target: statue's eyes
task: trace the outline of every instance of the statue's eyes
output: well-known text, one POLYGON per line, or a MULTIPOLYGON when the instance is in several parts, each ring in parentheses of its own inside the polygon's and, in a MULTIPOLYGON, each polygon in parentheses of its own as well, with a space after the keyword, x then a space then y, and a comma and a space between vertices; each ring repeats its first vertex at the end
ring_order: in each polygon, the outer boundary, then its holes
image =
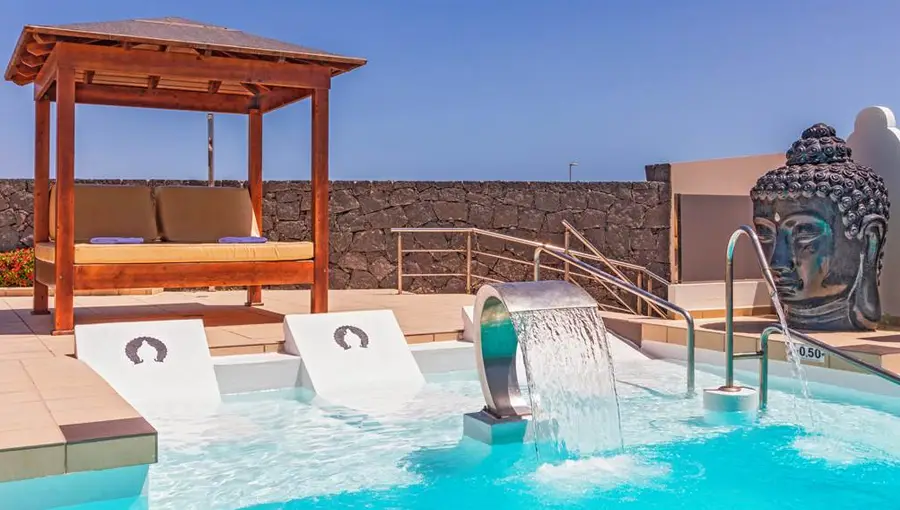
POLYGON ((799 224, 794 228, 793 233, 794 238, 797 242, 804 243, 809 243, 813 241, 823 234, 823 230, 816 225, 806 223, 808 224, 799 224))
POLYGON ((772 229, 764 225, 756 224, 755 229, 760 242, 763 243, 770 243, 774 242, 775 235, 772 229))

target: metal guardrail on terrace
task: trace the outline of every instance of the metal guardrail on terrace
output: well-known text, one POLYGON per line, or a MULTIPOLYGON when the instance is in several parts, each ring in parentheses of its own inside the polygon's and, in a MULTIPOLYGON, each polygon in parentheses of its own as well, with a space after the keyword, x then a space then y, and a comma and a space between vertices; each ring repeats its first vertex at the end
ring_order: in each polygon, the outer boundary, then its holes
MULTIPOLYGON (((529 248, 541 248, 562 252, 576 259, 599 263, 613 275, 651 294, 655 288, 667 288, 671 282, 642 266, 605 257, 582 235, 568 223, 564 221, 565 230, 563 247, 475 228, 450 227, 446 228, 392 228, 391 232, 397 234, 397 291, 402 294, 404 287, 404 279, 418 277, 464 277, 466 292, 472 293, 478 282, 502 283, 502 280, 473 273, 473 261, 476 256, 497 260, 502 260, 535 268, 535 261, 530 257, 521 259, 480 250, 478 246, 478 237, 489 238, 529 248), (448 272, 436 273, 408 273, 403 270, 404 255, 412 253, 465 253, 465 273, 448 272), (465 235, 465 247, 455 248, 404 248, 404 236, 418 234, 456 234, 465 235), (573 235, 595 253, 587 253, 571 249, 569 238, 573 235), (636 281, 626 277, 624 271, 634 272, 636 281)), ((654 301, 633 293, 625 293, 635 298, 633 304, 623 297, 620 288, 605 281, 567 261, 563 261, 562 268, 538 264, 537 269, 561 274, 564 279, 580 286, 586 281, 594 282, 604 288, 619 304, 601 303, 601 310, 641 315, 655 315, 664 316, 665 312, 654 301)))

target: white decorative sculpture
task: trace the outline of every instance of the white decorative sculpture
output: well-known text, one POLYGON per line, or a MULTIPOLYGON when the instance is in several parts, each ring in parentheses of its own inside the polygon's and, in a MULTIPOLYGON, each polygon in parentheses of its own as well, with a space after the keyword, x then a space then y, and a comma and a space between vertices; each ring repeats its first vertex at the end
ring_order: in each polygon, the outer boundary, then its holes
MULTIPOLYGON (((870 167, 883 177, 890 197, 900 196, 900 134, 894 114, 889 108, 881 106, 873 106, 861 110, 856 118, 853 132, 847 140, 853 152, 853 158, 859 163, 870 167)), ((887 231, 880 290, 882 309, 884 313, 894 318, 900 317, 900 229, 894 228, 887 231)))

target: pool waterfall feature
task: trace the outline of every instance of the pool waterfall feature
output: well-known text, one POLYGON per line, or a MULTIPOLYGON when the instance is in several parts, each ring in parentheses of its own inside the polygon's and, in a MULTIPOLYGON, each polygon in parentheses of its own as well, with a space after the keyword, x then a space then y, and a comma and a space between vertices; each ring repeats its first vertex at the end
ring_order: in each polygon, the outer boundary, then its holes
POLYGON ((472 438, 490 444, 531 441, 556 448, 556 453, 566 456, 618 451, 622 448, 621 427, 613 366, 605 329, 595 300, 580 287, 564 281, 538 281, 483 285, 477 294, 474 311, 476 365, 486 405, 481 411, 464 415, 464 434, 472 438), (516 357, 520 352, 526 374, 528 393, 522 394, 516 357))

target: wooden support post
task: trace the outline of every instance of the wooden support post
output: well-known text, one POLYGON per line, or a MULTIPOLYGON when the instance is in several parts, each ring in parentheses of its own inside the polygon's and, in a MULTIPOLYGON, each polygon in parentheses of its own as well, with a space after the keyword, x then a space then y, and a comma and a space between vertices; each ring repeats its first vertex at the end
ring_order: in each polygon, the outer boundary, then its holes
MULTIPOLYGON (((49 241, 49 176, 50 154, 50 100, 43 98, 35 101, 35 145, 33 206, 34 244, 49 241)), ((33 284, 33 314, 49 314, 49 291, 47 285, 39 282, 34 277, 33 284)))
MULTIPOLYGON (((262 220, 263 183, 262 172, 262 115, 259 109, 251 109, 249 115, 248 152, 248 184, 251 201, 257 227, 261 236, 263 231, 262 220)), ((247 306, 255 306, 262 305, 262 286, 256 285, 247 287, 247 306)))
POLYGON ((329 89, 314 89, 312 97, 312 146, 311 155, 312 177, 311 181, 312 195, 312 238, 314 245, 314 279, 311 296, 311 313, 326 313, 328 309, 329 269, 329 230, 330 226, 329 209, 328 143, 329 127, 328 111, 329 99, 329 89))
POLYGON ((57 77, 56 93, 57 111, 56 200, 55 265, 55 297, 53 334, 71 334, 74 329, 74 238, 75 231, 74 204, 75 97, 75 74, 72 66, 60 66, 57 77))

